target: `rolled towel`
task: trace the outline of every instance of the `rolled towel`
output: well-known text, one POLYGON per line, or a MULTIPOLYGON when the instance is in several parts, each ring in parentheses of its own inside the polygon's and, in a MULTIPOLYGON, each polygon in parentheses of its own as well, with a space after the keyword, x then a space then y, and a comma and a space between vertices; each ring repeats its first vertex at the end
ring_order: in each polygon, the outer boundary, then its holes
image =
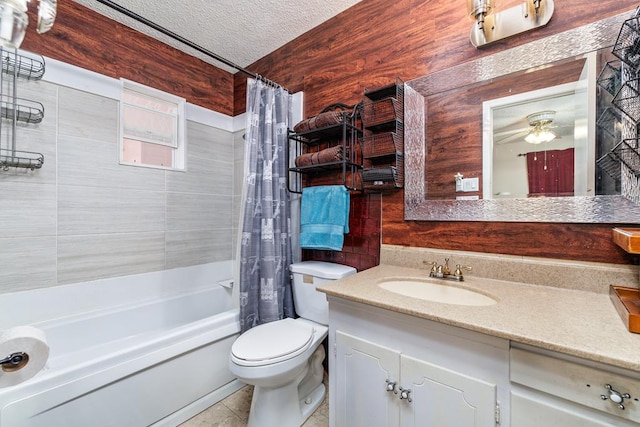
POLYGON ((344 116, 342 112, 336 111, 328 111, 319 114, 310 118, 303 120, 294 126, 294 132, 301 133, 316 129, 325 127, 344 122, 344 116))
POLYGON ((343 160, 343 148, 341 144, 337 146, 332 147, 316 152, 303 154, 295 158, 295 163, 297 167, 309 166, 339 161, 343 160))

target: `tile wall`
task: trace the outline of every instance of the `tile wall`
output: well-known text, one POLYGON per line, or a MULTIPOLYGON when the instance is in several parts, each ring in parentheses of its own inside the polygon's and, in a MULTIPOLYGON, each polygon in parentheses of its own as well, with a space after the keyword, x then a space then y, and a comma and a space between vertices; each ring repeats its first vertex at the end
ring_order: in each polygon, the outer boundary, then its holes
MULTIPOLYGON (((0 293, 45 287, 232 259, 239 196, 234 196, 234 167, 238 160, 238 150, 233 147, 239 135, 190 120, 187 127, 187 172, 118 165, 118 101, 43 81, 23 83, 19 86, 19 97, 41 101, 45 110, 45 119, 38 125, 19 126, 17 133, 17 149, 44 153, 45 163, 40 170, 0 170, 0 293)), ((1 133, 3 148, 7 147, 5 124, 3 120, 1 133)))

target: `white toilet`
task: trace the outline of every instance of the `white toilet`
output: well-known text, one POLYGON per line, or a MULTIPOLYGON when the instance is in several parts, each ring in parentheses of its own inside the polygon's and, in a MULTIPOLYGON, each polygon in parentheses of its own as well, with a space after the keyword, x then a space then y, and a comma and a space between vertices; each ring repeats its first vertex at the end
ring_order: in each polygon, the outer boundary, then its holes
POLYGON ((325 394, 322 363, 325 357, 325 350, 321 344, 328 332, 328 305, 325 294, 316 291, 316 286, 357 273, 354 268, 326 262, 308 261, 291 264, 294 303, 299 319, 288 318, 256 326, 242 334, 232 345, 229 368, 241 381, 254 386, 253 396, 248 423, 248 427, 299 427, 323 401, 325 394))

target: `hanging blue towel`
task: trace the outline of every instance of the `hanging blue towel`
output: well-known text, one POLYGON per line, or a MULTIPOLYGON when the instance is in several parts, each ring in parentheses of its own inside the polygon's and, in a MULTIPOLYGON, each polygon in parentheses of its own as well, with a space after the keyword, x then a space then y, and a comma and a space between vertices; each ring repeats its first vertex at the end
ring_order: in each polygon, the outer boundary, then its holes
POLYGON ((308 249, 335 250, 341 251, 344 243, 344 234, 349 232, 349 220, 350 194, 348 189, 343 186, 316 186, 303 188, 301 206, 301 222, 300 247, 308 249))

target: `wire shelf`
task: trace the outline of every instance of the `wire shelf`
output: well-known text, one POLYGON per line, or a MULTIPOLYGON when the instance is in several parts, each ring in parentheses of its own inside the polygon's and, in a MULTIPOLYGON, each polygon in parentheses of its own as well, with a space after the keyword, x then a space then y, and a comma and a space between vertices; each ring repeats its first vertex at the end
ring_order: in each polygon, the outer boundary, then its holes
POLYGON ((613 48, 612 53, 622 61, 631 67, 635 70, 640 66, 640 17, 636 16, 625 21, 622 25, 616 41, 613 48))
POLYGON ((19 122, 34 124, 42 122, 44 115, 44 105, 38 102, 25 99, 17 98, 14 99, 12 96, 2 95, 0 98, 0 117, 11 120, 15 119, 19 122))
POLYGON ((612 104, 626 115, 637 125, 640 120, 640 94, 639 89, 640 79, 636 78, 625 82, 621 87, 612 100, 612 104))
POLYGON ((10 51, 2 49, 1 51, 2 61, 2 72, 13 76, 15 74, 17 77, 29 80, 39 80, 44 76, 45 70, 45 63, 44 58, 40 56, 36 57, 30 57, 10 51))
POLYGON ((620 88, 622 76, 621 75, 621 60, 614 60, 606 63, 598 76, 597 80, 597 84, 606 91, 613 96, 617 93, 620 88))
POLYGON ((629 139, 625 139, 616 145, 612 150, 620 160, 620 162, 626 166, 636 177, 640 176, 640 151, 639 153, 640 142, 640 138, 631 138, 629 139))
POLYGON ((621 179, 621 164, 620 160, 614 152, 608 152, 596 161, 597 166, 614 180, 619 182, 621 179))
POLYGON ((602 113, 596 122, 597 126, 601 130, 609 136, 613 138, 617 141, 620 139, 621 129, 621 118, 619 113, 616 109, 611 107, 607 107, 602 113))
POLYGON ((24 168, 33 170, 41 168, 44 162, 44 154, 39 153, 24 151, 0 149, 0 170, 6 171, 12 168, 24 168))

